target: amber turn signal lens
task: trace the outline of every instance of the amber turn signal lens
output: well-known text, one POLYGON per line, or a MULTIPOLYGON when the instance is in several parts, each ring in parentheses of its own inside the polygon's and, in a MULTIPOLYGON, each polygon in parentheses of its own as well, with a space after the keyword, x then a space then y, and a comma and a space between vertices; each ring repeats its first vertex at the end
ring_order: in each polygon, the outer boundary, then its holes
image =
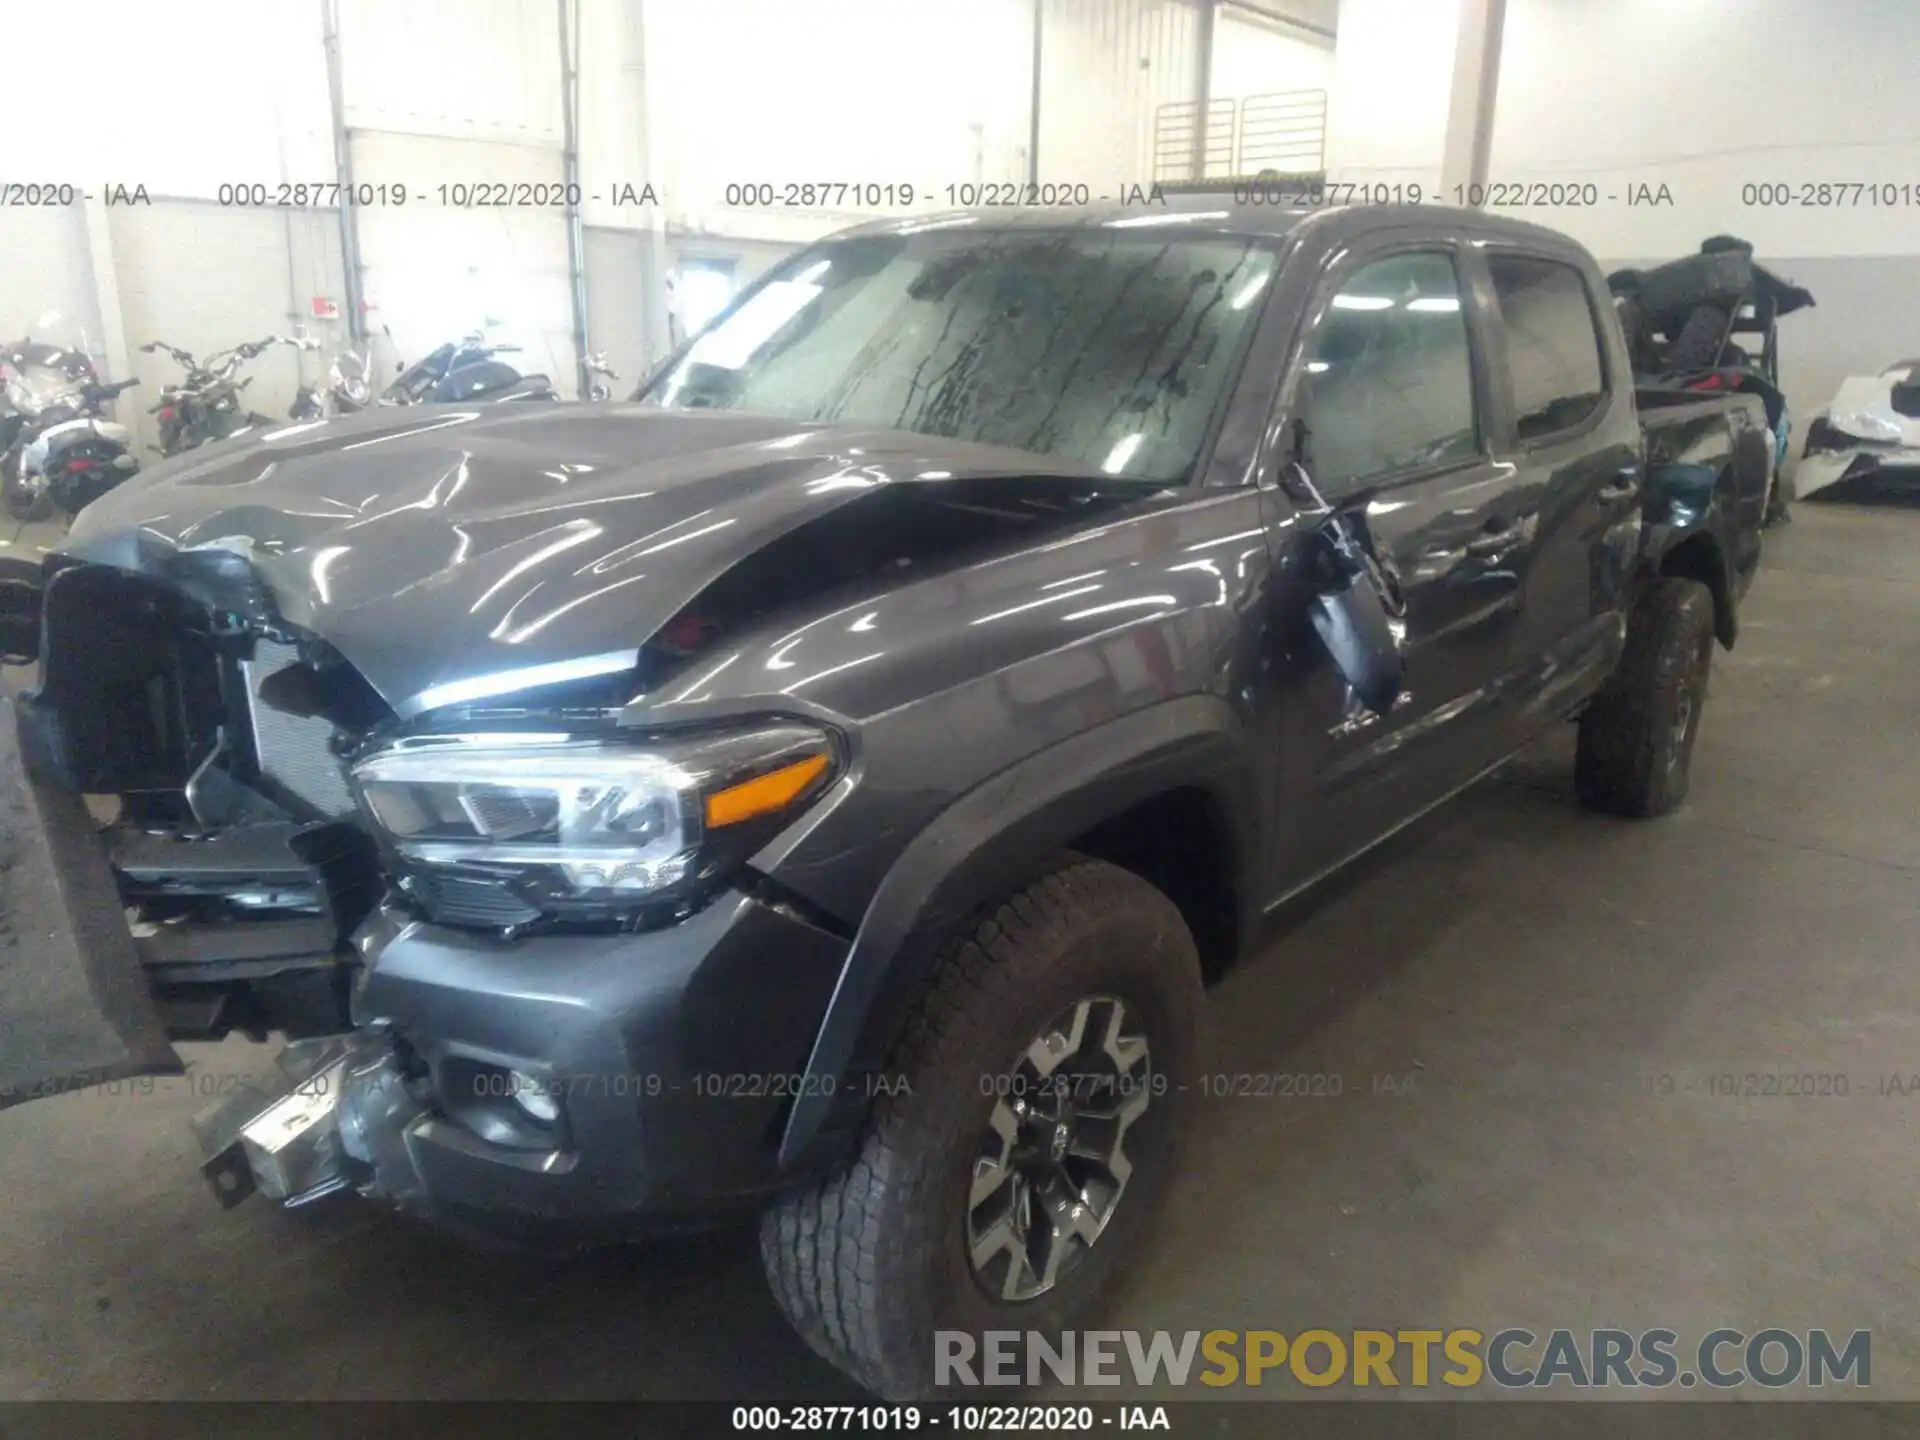
POLYGON ((824 772, 829 764, 826 755, 815 755, 712 794, 705 801, 705 823, 708 829, 719 828, 784 808, 824 772))

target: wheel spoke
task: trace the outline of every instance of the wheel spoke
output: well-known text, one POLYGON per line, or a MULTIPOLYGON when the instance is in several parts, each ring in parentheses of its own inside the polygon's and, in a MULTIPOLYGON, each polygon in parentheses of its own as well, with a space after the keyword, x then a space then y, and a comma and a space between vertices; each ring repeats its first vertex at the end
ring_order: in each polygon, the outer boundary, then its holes
POLYGON ((1143 1035, 1125 1036, 1122 1032, 1126 1016, 1124 1006, 1116 1001, 1112 1005, 1102 1048, 1113 1061, 1120 1076, 1124 1079, 1148 1054, 1148 1043, 1143 1035))
POLYGON ((975 1162, 968 1210, 976 1209, 999 1189, 1014 1173, 1011 1162, 1018 1135, 1018 1120, 1007 1100, 996 1102, 989 1118, 989 1131, 999 1142, 997 1153, 980 1155, 975 1162))
POLYGON ((1051 1075, 1066 1058, 1078 1052, 1082 1045, 1092 1005, 1092 1000, 1082 1000, 1074 1009, 1071 1020, 1065 1031, 1055 1029, 1035 1040, 1026 1053, 1027 1060, 1043 1079, 1051 1075))
POLYGON ((1048 1231, 1046 1263, 1040 1275, 1042 1287, 1049 1288, 1056 1283, 1062 1266, 1077 1241, 1082 1247, 1090 1247, 1099 1237, 1104 1226, 1084 1197, 1071 1191, 1063 1193, 1050 1193, 1041 1201, 1047 1215, 1048 1231))

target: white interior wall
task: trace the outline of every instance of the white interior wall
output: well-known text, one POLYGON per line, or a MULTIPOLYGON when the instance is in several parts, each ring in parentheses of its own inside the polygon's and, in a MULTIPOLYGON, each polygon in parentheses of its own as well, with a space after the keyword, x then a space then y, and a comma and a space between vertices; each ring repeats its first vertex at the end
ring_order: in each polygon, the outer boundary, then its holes
POLYGON ((1541 215, 1606 255, 1668 254, 1692 248, 1706 235, 1729 230, 1752 240, 1763 254, 1806 256, 1920 253, 1920 90, 1912 83, 1920 49, 1920 5, 1901 0, 1743 0, 1736 21, 1722 0, 1609 0, 1602 24, 1589 0, 1509 0, 1491 163, 1494 178, 1595 181, 1603 193, 1624 193, 1631 185, 1669 186, 1673 205, 1629 208, 1622 201, 1541 215), (1905 183, 1905 204, 1751 207, 1742 204, 1743 184, 1822 182, 1905 183))
POLYGON ((79 205, 68 207, 10 207, 0 211, 0 227, 4 227, 4 243, 0 248, 0 338, 13 339, 39 331, 42 314, 57 314, 55 338, 75 346, 84 342, 99 368, 106 371, 103 330, 89 258, 84 213, 79 205))
MULTIPOLYGON (((10 65, 7 84, 12 115, 3 140, 5 178, 68 180, 98 196, 114 185, 146 201, 102 210, 116 269, 153 273, 138 248, 148 236, 166 253, 198 257, 193 250, 167 250, 176 215, 209 215, 222 185, 333 180, 321 15, 317 0, 199 0, 191 14, 139 0, 79 0, 61 6, 12 6, 5 19, 9 55, 59 56, 74 53, 75 36, 85 36, 87 96, 75 102, 71 67, 59 64, 10 65)), ((0 334, 19 334, 49 305, 70 321, 68 340, 84 329, 103 373, 114 370, 99 340, 103 327, 82 205, 55 211, 0 210, 0 251, 9 257, 0 285, 0 334)), ((261 314, 254 285, 202 292, 195 326, 223 346, 286 323, 287 268, 299 269, 323 250, 290 251, 285 223, 277 219, 273 254, 246 251, 244 263, 281 277, 270 311, 261 314)), ((151 338, 139 307, 123 317, 131 367, 148 387, 160 382, 135 347, 151 338)), ((337 297, 341 289, 337 266, 331 275, 304 279, 307 289, 337 297)), ((145 410, 130 399, 119 407, 123 419, 145 410)), ((217 257, 218 241, 210 232, 201 242, 217 257)))
POLYGON ((677 230, 786 242, 806 241, 858 219, 900 212, 900 207, 864 205, 838 195, 826 206, 739 208, 726 205, 729 183, 875 183, 913 186, 920 210, 948 184, 1025 178, 1030 84, 1031 0, 968 0, 963 9, 946 0, 831 0, 785 5, 749 0, 644 0, 649 100, 657 125, 658 180, 669 223, 677 230))
MULTIPOLYGON (((344 325, 310 319, 306 277, 317 268, 338 274, 338 228, 334 212, 311 214, 222 207, 207 201, 160 201, 149 207, 129 207, 116 215, 111 231, 123 323, 132 348, 154 338, 202 355, 304 326, 326 346, 344 342, 344 325)), ((247 407, 275 419, 287 415, 305 369, 316 376, 320 367, 289 347, 275 347, 245 367, 247 407)), ((163 386, 179 379, 179 368, 168 356, 143 354, 134 348, 129 360, 142 385, 120 402, 116 418, 133 426, 139 446, 155 441, 158 432, 147 412, 163 386)))
MULTIPOLYGON (((1459 21, 1459 0, 1341 0, 1328 128, 1327 171, 1334 181, 1378 185, 1421 185, 1429 198, 1438 191, 1459 21)), ((1604 8, 1612 0, 1590 0, 1589 12, 1604 8)))
MULTIPOLYGON (((1036 2, 1049 27, 1047 176, 1109 187, 1149 175, 1153 106, 1190 93, 1195 22, 1184 0, 579 0, 582 218, 594 228, 651 234, 655 270, 677 255, 730 257, 742 282, 793 246, 862 217, 949 204, 948 185, 1026 179, 1031 139, 1032 33, 1036 2), (913 188, 913 205, 728 206, 730 182, 887 182, 913 188), (615 203, 651 185, 658 206, 615 203)), ((518 208, 446 209, 436 193, 441 182, 561 178, 560 43, 556 0, 338 0, 346 109, 357 183, 406 186, 407 205, 369 205, 357 218, 370 323, 392 327, 406 355, 492 312, 566 389, 572 382, 563 213, 518 208)), ((8 172, 143 186, 156 203, 217 200, 224 184, 334 183, 321 0, 201 0, 157 8, 143 0, 75 0, 9 17, 9 44, 24 53, 61 53, 76 32, 102 38, 89 57, 92 103, 75 110, 59 67, 21 67, 9 82, 16 114, 60 111, 71 123, 7 131, 8 172)), ((0 239, 40 259, 34 283, 0 281, 0 330, 18 330, 50 304, 67 312, 94 289, 78 211, 26 221, 0 214, 0 239)), ((212 292, 183 274, 199 301, 195 327, 229 344, 287 316, 276 292, 271 318, 258 311, 265 289, 251 282, 212 292)), ((114 249, 131 273, 157 278, 160 258, 181 256, 170 219, 129 220, 118 207, 109 217, 114 249)), ((293 288, 344 301, 337 246, 306 249, 336 267, 293 288)), ((278 255, 245 254, 261 275, 302 262, 283 239, 278 255)), ((141 344, 153 307, 135 306, 126 338, 141 344)), ((325 209, 302 214, 303 223, 339 224, 325 209)))
POLYGON ((1042 20, 1039 178, 1043 182, 1088 186, 1091 196, 1116 197, 1122 185, 1152 181, 1154 117, 1160 105, 1190 101, 1194 95, 1200 30, 1195 7, 1186 0, 1042 0, 1042 20))
POLYGON ((1300 90, 1331 90, 1335 72, 1335 46, 1333 40, 1249 18, 1247 12, 1222 6, 1216 17, 1209 90, 1213 97, 1240 100, 1249 96, 1300 90))
POLYGON ((1604 24, 1584 0, 1509 0, 1490 166, 1493 179, 1592 182, 1603 202, 1593 207, 1534 209, 1523 214, 1577 236, 1609 265, 1653 262, 1693 251, 1709 234, 1732 233, 1754 242, 1759 257, 1814 291, 1817 306, 1781 322, 1783 380, 1802 435, 1806 417, 1827 402, 1845 375, 1871 373, 1920 349, 1920 94, 1911 81, 1920 50, 1920 6, 1901 0, 1743 0, 1736 23, 1718 0, 1609 0, 1604 24), (1748 204, 1742 187, 1767 183, 1797 201, 1803 185, 1854 185, 1840 204, 1748 204), (1672 203, 1628 206, 1628 192, 1664 186, 1672 203), (1867 184, 1886 185, 1885 204, 1867 203, 1867 184))
MULTIPOLYGON (((1785 268, 1817 262, 1839 294, 1867 293, 1826 262, 1895 262, 1920 248, 1920 205, 1744 206, 1742 184, 1860 181, 1912 186, 1920 167, 1920 97, 1905 72, 1920 48, 1920 7, 1901 0, 1749 0, 1736 26, 1719 0, 1510 0, 1491 165, 1495 180, 1592 180, 1606 196, 1666 185, 1672 205, 1527 209, 1614 261, 1678 253, 1716 230, 1744 234, 1785 268), (1716 73, 1742 77, 1726 98, 1699 78, 1704 54, 1716 73)), ((947 182, 1026 176, 1033 1, 962 0, 581 0, 582 181, 589 224, 655 237, 661 267, 678 255, 734 257, 742 281, 784 249, 857 217, 856 210, 728 208, 729 181, 870 180, 910 183, 936 204, 947 182), (619 187, 652 183, 659 208, 614 206, 619 187)), ((222 183, 333 180, 320 0, 201 0, 159 8, 143 0, 76 0, 8 15, 13 53, 62 54, 76 32, 100 39, 89 51, 89 104, 74 106, 60 66, 15 66, 8 76, 13 115, 60 114, 60 125, 12 124, 0 138, 6 175, 145 186, 156 207, 215 199, 222 183)), ((411 186, 511 174, 558 179, 558 24, 555 0, 341 0, 349 109, 363 181, 399 165, 411 186)), ((1333 75, 1329 166, 1338 178, 1438 181, 1458 0, 1340 0, 1334 54, 1221 6, 1213 51, 1213 92, 1235 98, 1333 75)), ((535 211, 435 216, 430 205, 361 216, 373 301, 415 351, 464 308, 510 309, 536 362, 570 382, 563 220, 535 211)), ((1039 0, 1047 33, 1041 168, 1045 177, 1111 185, 1148 171, 1154 106, 1189 96, 1196 25, 1182 0, 1039 0)), ((330 210, 249 230, 248 272, 297 271, 289 283, 205 287, 184 271, 198 329, 220 344, 280 323, 313 296, 344 296, 330 210)), ((102 328, 80 211, 0 211, 0 238, 13 262, 0 277, 0 333, 19 333, 50 307, 94 335, 102 328)), ((119 269, 162 287, 184 216, 116 206, 105 213, 119 269)), ((1850 318, 1828 305, 1792 321, 1830 370, 1883 364, 1877 351, 1844 361, 1850 318)), ((1881 330, 1920 328, 1902 288, 1880 298, 1881 330)), ((1262 0, 1323 24, 1337 0, 1262 0)), ((133 304, 126 339, 137 347, 155 310, 133 304)))

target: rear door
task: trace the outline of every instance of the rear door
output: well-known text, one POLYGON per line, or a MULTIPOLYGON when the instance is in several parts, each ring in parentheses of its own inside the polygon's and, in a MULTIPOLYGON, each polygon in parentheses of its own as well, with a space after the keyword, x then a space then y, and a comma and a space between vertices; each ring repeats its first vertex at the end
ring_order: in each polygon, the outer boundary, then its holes
POLYGON ((1514 744, 1558 719, 1611 670, 1623 639, 1624 607, 1641 531, 1642 447, 1624 344, 1598 269, 1578 256, 1496 242, 1475 249, 1498 319, 1488 330, 1496 378, 1496 449, 1515 469, 1516 496, 1537 518, 1536 533, 1521 570, 1520 621, 1514 636, 1514 744))
MULTIPOLYGON (((1500 757, 1507 726, 1503 694, 1518 624, 1519 570, 1538 519, 1511 466, 1495 455, 1490 369, 1479 293, 1456 240, 1395 231, 1337 254, 1310 302, 1274 434, 1289 446, 1304 423, 1306 470, 1325 501, 1364 530, 1378 558, 1397 575, 1404 602, 1405 685, 1399 702, 1384 716, 1359 706, 1330 662, 1312 660, 1295 704, 1287 706, 1282 761, 1292 813, 1280 818, 1286 843, 1275 878, 1278 892, 1294 889, 1458 788, 1500 757)), ((1298 574, 1315 516, 1277 490, 1269 491, 1282 573, 1298 574)))
POLYGON ((178 1074, 184 1070, 149 991, 107 858, 82 797, 31 780, 21 761, 14 696, 0 688, 0 878, 4 924, 0 926, 0 1109, 68 1090, 144 1074, 178 1074))

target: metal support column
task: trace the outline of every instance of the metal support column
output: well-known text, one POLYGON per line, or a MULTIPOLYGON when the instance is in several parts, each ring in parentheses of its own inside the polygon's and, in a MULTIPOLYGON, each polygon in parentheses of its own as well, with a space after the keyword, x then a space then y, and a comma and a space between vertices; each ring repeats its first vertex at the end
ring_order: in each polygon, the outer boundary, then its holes
POLYGON ((1441 181, 1443 194, 1451 195, 1455 186, 1467 187, 1470 195, 1484 187, 1488 177, 1506 5, 1506 0, 1460 0, 1460 21, 1443 147, 1441 181))
POLYGON ((579 15, 572 0, 556 0, 560 33, 563 122, 563 164, 567 198, 566 215, 570 294, 576 367, 576 398, 586 399, 590 390, 588 316, 588 306, 584 262, 584 232, 579 200, 580 186, 578 135, 578 94, 579 15))
MULTIPOLYGON (((96 195, 83 200, 83 220, 96 302, 103 330, 100 341, 105 353, 107 380, 115 382, 133 377, 134 372, 127 344, 112 242, 110 216, 103 196, 96 195)), ((49 339, 53 337, 34 336, 38 339, 49 339)))
MULTIPOLYGON (((642 379, 665 361, 674 347, 668 302, 669 257, 665 213, 661 203, 648 207, 642 260, 644 359, 642 379)), ((637 77, 638 92, 636 109, 641 127, 641 153, 648 183, 653 183, 664 171, 660 118, 648 67, 645 0, 634 0, 625 11, 629 18, 628 67, 637 77)))
POLYGON ((1210 114, 1211 65, 1215 34, 1217 0, 1195 0, 1197 13, 1195 66, 1192 97, 1195 117, 1189 178, 1198 182, 1206 177, 1207 146, 1210 114))
POLYGON ((1033 0, 1031 69, 1030 118, 1027 175, 1028 183, 1036 186, 1039 182, 1039 151, 1041 128, 1043 34, 1043 12, 1047 0, 1033 0))
POLYGON ((345 308, 350 342, 357 346, 367 341, 363 277, 357 232, 357 208, 353 203, 353 171, 351 136, 345 121, 344 93, 339 21, 338 0, 321 0, 332 134, 337 176, 341 189, 339 209, 345 308))

